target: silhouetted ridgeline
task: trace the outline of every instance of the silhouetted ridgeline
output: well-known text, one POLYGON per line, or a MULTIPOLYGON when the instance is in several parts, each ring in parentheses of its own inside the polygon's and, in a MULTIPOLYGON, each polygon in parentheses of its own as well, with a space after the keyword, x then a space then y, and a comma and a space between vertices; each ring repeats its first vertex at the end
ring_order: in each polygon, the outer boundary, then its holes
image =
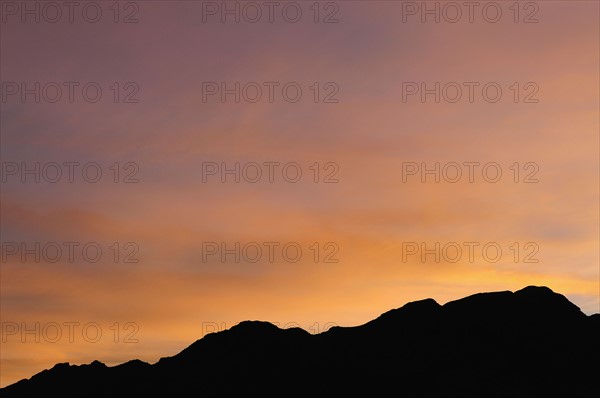
POLYGON ((0 390, 3 397, 133 397, 154 396, 177 397, 256 392, 261 396, 309 394, 314 397, 329 394, 341 394, 375 396, 389 392, 401 397, 503 397, 600 397, 598 357, 600 341, 600 315, 587 316, 563 296, 545 287, 528 287, 520 291, 476 294, 441 306, 431 299, 409 303, 402 307, 385 313, 376 319, 358 327, 335 327, 316 336, 300 329, 280 329, 270 323, 251 321, 243 322, 225 331, 207 335, 173 357, 164 358, 152 365, 136 360, 111 368, 97 361, 88 365, 74 366, 61 364, 0 390))

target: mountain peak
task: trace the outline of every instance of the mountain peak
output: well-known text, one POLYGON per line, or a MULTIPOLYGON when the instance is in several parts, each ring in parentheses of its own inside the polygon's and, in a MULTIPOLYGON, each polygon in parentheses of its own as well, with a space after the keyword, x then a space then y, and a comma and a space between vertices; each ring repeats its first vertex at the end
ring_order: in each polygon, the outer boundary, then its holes
POLYGON ((532 294, 544 294, 549 295, 558 294, 553 291, 553 290, 546 286, 540 286, 530 285, 526 287, 515 292, 515 293, 532 294))
POLYGON ((537 316, 545 316, 550 318, 559 319, 566 317, 576 317, 583 318, 585 316, 578 306, 569 301, 563 294, 556 293, 549 288, 544 286, 529 286, 515 292, 514 295, 517 299, 520 305, 533 314, 537 316))
POLYGON ((230 328, 231 331, 242 332, 272 332, 280 329, 277 326, 269 322, 264 321, 252 320, 254 321, 246 320, 248 321, 243 321, 237 324, 230 328))

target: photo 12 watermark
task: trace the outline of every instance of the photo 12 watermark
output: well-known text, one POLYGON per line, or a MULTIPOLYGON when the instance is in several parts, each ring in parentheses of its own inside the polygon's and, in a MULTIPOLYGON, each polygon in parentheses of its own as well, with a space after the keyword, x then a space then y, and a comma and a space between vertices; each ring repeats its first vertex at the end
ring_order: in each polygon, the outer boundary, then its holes
POLYGON ((463 23, 473 24, 480 23, 496 24, 502 21, 509 20, 516 24, 536 24, 540 22, 539 16, 540 8, 539 2, 525 1, 502 1, 498 2, 492 1, 402 1, 402 23, 448 23, 452 24, 463 23))
POLYGON ((82 263, 95 264, 102 260, 114 263, 139 263, 140 259, 138 257, 140 248, 136 242, 114 242, 109 245, 105 245, 92 241, 85 242, 75 241, 65 241, 61 242, 51 241, 45 242, 5 241, 0 244, 0 257, 2 263, 12 262, 25 263, 82 263))
POLYGON ((308 84, 304 84, 294 81, 289 81, 283 82, 279 81, 245 82, 234 81, 230 82, 222 81, 204 81, 201 88, 202 96, 202 103, 237 103, 235 104, 246 103, 254 104, 257 103, 284 103, 293 104, 303 102, 307 102, 329 104, 336 104, 340 102, 339 96, 340 90, 340 86, 335 82, 315 82, 308 84))
POLYGON ((89 343, 107 342, 132 344, 133 343, 140 343, 137 335, 139 331, 139 325, 135 322, 127 322, 123 323, 115 322, 109 325, 102 325, 97 322, 87 322, 83 323, 79 322, 21 322, 3 321, 1 324, 1 339, 2 343, 16 342, 23 343, 78 343, 82 342, 89 343))
POLYGON ((514 242, 509 245, 503 245, 494 241, 481 242, 477 241, 468 241, 458 242, 454 241, 446 242, 416 242, 402 242, 402 263, 417 262, 426 263, 430 262, 439 263, 452 263, 463 262, 474 263, 477 261, 482 261, 488 263, 497 263, 503 259, 508 257, 513 263, 538 263, 539 259, 536 257, 539 251, 539 245, 535 242, 514 242))
POLYGON ((492 81, 485 82, 475 81, 469 81, 461 82, 453 81, 449 82, 431 81, 403 81, 401 90, 402 98, 402 103, 413 103, 417 102, 424 103, 486 103, 493 104, 501 102, 503 100, 508 101, 512 100, 513 103, 534 104, 539 103, 538 94, 540 90, 538 83, 530 81, 522 83, 516 82, 507 85, 492 81))
POLYGON ((304 21, 311 21, 315 24, 336 24, 340 22, 341 2, 325 1, 201 1, 202 23, 216 22, 221 23, 252 24, 263 23, 274 24, 278 23, 295 24, 304 21))
POLYGON ((452 183, 467 182, 471 184, 480 182, 491 183, 497 183, 504 179, 514 183, 535 184, 540 182, 538 175, 540 168, 536 162, 514 162, 510 164, 503 165, 497 162, 479 162, 475 161, 459 162, 402 162, 402 183, 414 182, 427 183, 452 183))
POLYGON ((277 263, 281 262, 290 263, 297 263, 304 258, 308 258, 315 263, 339 263, 338 254, 340 250, 340 246, 335 242, 315 242, 309 245, 304 245, 298 242, 290 241, 283 242, 275 241, 257 242, 253 241, 249 242, 205 242, 201 242, 202 258, 202 263, 216 262, 219 263, 277 263))
POLYGON ((130 1, 1 1, 0 6, 1 20, 3 24, 17 23, 22 24, 55 24, 59 23, 76 24, 95 24, 106 21, 118 24, 136 24, 140 22, 140 8, 138 2, 130 1))
POLYGON ((103 165, 96 162, 83 162, 75 161, 53 162, 21 162, 7 161, 0 163, 1 179, 1 183, 20 183, 24 184, 37 183, 46 183, 50 184, 65 183, 73 184, 78 183, 94 184, 102 181, 106 181, 114 183, 133 184, 141 182, 138 175, 140 169, 139 164, 131 161, 123 162, 117 162, 103 165))
POLYGON ((60 82, 52 81, 1 81, 1 103, 10 103, 17 102, 31 104, 49 103, 53 104, 60 103, 80 103, 94 104, 104 102, 126 104, 135 104, 140 102, 140 87, 138 83, 133 81, 121 82, 113 82, 109 84, 103 84, 93 81, 64 81, 60 82))
POLYGON ((331 184, 339 183, 340 179, 339 175, 340 167, 338 163, 329 161, 306 164, 295 162, 263 161, 237 162, 211 162, 202 162, 201 169, 202 183, 219 182, 223 184, 228 183, 267 183, 271 184, 276 183, 289 183, 293 184, 306 181, 318 184, 320 183, 331 184))

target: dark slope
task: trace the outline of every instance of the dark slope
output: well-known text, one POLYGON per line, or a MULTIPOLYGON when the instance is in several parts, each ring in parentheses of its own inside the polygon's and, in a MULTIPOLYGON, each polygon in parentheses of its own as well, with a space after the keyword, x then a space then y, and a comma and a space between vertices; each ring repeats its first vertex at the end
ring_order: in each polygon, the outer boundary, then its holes
POLYGON ((335 327, 320 335, 312 335, 301 329, 280 329, 267 322, 245 321, 223 332, 207 335, 173 357, 163 358, 154 365, 135 360, 112 368, 95 361, 91 365, 73 366, 62 364, 0 390, 5 397, 32 397, 41 394, 65 397, 126 397, 150 395, 183 396, 206 394, 257 392, 264 396, 305 393, 318 394, 382 394, 393 390, 399 396, 422 397, 530 397, 553 396, 586 397, 598 395, 600 316, 587 316, 565 298, 545 287, 528 287, 514 293, 502 292, 476 294, 441 306, 431 299, 409 303, 401 308, 389 311, 372 321, 357 327, 335 327))

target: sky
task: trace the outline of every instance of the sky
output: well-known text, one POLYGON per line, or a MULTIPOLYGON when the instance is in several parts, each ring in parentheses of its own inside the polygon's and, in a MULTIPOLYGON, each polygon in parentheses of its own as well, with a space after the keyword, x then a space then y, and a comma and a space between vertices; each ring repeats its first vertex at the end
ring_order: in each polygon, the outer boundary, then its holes
POLYGON ((0 308, 2 328, 0 386, 5 386, 62 362, 78 364, 99 360, 111 366, 136 358, 151 362, 175 354, 207 333, 230 327, 244 320, 263 320, 316 333, 334 326, 357 326, 408 302, 431 297, 441 304, 481 291, 515 291, 529 285, 547 286, 570 299, 587 314, 600 313, 599 224, 599 5, 596 1, 474 2, 471 10, 461 2, 350 1, 244 2, 159 1, 54 3, 1 1, 0 40, 1 219, 0 308))

